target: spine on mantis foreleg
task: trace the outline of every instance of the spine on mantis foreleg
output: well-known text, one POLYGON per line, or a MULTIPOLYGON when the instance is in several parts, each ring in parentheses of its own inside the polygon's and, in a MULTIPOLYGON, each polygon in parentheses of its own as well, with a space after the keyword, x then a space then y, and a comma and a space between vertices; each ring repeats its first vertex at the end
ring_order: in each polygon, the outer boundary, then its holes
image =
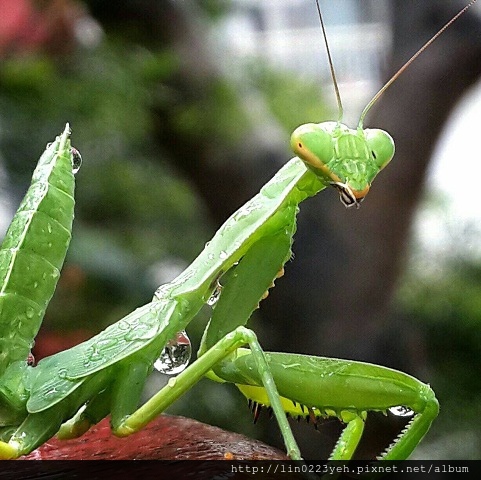
POLYGON ((67 124, 65 131, 53 143, 48 145, 40 159, 33 175, 31 184, 12 221, 0 249, 0 375, 12 363, 19 360, 26 361, 48 304, 54 292, 70 241, 74 209, 74 196, 73 156, 69 139, 70 130, 67 124))

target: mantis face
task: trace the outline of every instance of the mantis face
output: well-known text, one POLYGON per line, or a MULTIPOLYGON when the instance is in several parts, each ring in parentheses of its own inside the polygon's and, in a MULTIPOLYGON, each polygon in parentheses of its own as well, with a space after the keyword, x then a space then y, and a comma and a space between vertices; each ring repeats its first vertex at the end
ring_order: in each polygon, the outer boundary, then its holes
POLYGON ((343 124, 335 122, 325 122, 317 124, 310 123, 298 127, 291 136, 291 147, 296 155, 327 184, 334 186, 339 192, 341 201, 346 207, 359 206, 361 202, 369 191, 371 183, 377 174, 387 165, 394 155, 394 141, 388 133, 379 129, 352 130, 343 124))

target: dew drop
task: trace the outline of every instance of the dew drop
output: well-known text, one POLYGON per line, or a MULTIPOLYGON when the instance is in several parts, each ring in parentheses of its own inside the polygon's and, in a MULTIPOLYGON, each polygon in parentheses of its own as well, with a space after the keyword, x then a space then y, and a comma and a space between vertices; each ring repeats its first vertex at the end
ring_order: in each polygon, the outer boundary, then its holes
POLYGON ((172 286, 172 285, 168 283, 166 284, 160 285, 155 292, 154 295, 153 299, 156 300, 163 300, 169 297, 172 286))
POLYGON ((87 359, 89 363, 94 362, 98 362, 104 359, 104 355, 99 351, 98 346, 99 345, 95 344, 88 349, 87 354, 87 359))
POLYGON ((208 259, 210 260, 214 260, 215 258, 214 254, 213 253, 209 253, 211 254, 208 254, 208 259))
POLYGON ((72 173, 75 175, 79 170, 81 166, 82 162, 82 158, 80 153, 76 148, 72 147, 71 149, 72 159, 72 173))
POLYGON ((220 297, 222 290, 222 286, 218 281, 215 289, 212 293, 208 300, 207 299, 207 304, 210 306, 214 306, 217 302, 220 297))
POLYGON ((228 256, 227 252, 223 251, 221 251, 219 255, 219 258, 222 260, 226 259, 228 256))
POLYGON ((28 354, 27 361, 27 365, 30 366, 35 366, 35 359, 32 353, 31 352, 28 354))
POLYGON ((58 372, 58 377, 62 379, 66 379, 67 377, 67 369, 65 368, 61 368, 58 372))
POLYGON ((408 417, 414 415, 414 411, 404 406, 397 406, 389 408, 389 412, 394 415, 400 417, 408 417))
POLYGON ((35 314, 35 310, 31 307, 28 307, 26 310, 26 315, 29 319, 33 318, 35 314))
POLYGON ((44 395, 46 398, 57 393, 57 389, 54 387, 51 388, 51 389, 44 393, 44 395))
POLYGON ((96 344, 98 348, 102 348, 103 349, 107 348, 111 348, 118 344, 118 340, 115 338, 105 338, 107 339, 102 339, 98 340, 96 344))
POLYGON ((190 360, 192 349, 190 340, 185 331, 181 331, 176 334, 174 339, 170 340, 154 364, 154 368, 161 373, 172 375, 176 375, 182 372, 188 365, 190 360))
POLYGON ((120 320, 116 325, 119 330, 124 331, 125 331, 129 330, 129 326, 128 322, 124 320, 120 320))

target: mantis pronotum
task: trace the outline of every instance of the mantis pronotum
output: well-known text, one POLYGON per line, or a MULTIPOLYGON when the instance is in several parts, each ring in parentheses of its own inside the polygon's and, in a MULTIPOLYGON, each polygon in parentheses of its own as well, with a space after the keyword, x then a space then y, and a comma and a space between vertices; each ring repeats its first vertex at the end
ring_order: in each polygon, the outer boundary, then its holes
POLYGON ((292 133, 291 145, 296 155, 256 195, 229 218, 190 266, 173 281, 159 287, 152 300, 82 344, 42 360, 35 368, 27 362, 29 351, 55 287, 68 246, 73 215, 74 162, 79 154, 70 147, 69 127, 45 150, 34 173, 32 183, 13 221, 0 251, 2 279, 0 320, 4 328, 0 353, 0 458, 16 458, 31 451, 57 433, 60 438, 77 437, 110 413, 113 433, 122 437, 139 430, 204 376, 216 381, 234 383, 251 402, 271 408, 280 428, 289 456, 300 460, 301 454, 285 416, 337 417, 347 424, 331 455, 332 459, 351 459, 362 436, 367 411, 404 408, 412 417, 404 431, 380 457, 384 459, 406 459, 426 433, 438 412, 438 403, 430 387, 407 374, 372 364, 329 358, 263 351, 253 331, 246 328, 246 323, 290 258, 299 203, 330 186, 337 188, 343 205, 359 207, 376 176, 394 156, 394 142, 387 132, 377 129, 363 129, 363 120, 370 107, 406 67, 436 38, 438 33, 384 86, 363 111, 357 129, 350 129, 339 121, 302 125, 292 133), (205 303, 214 305, 212 317, 205 331, 197 359, 143 405, 137 409, 144 382, 161 356, 163 369, 176 370, 174 358, 184 330, 205 303))

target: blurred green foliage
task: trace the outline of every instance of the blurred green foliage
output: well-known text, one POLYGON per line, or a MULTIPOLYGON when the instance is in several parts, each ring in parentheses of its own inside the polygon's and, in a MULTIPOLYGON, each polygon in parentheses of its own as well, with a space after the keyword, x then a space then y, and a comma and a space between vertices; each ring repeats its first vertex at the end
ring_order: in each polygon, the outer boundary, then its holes
POLYGON ((421 336, 426 349, 416 352, 427 357, 423 363, 430 365, 422 378, 431 384, 441 405, 441 412, 429 435, 416 454, 420 458, 444 459, 448 458, 469 459, 479 459, 481 452, 481 436, 476 419, 481 416, 481 372, 479 368, 481 355, 481 258, 479 250, 480 227, 471 221, 464 222, 454 215, 449 214, 449 203, 441 193, 431 192, 426 198, 420 211, 421 222, 433 216, 442 224, 437 236, 428 233, 429 243, 421 241, 420 237, 413 238, 405 271, 397 296, 397 305, 404 319, 405 327, 421 336))

